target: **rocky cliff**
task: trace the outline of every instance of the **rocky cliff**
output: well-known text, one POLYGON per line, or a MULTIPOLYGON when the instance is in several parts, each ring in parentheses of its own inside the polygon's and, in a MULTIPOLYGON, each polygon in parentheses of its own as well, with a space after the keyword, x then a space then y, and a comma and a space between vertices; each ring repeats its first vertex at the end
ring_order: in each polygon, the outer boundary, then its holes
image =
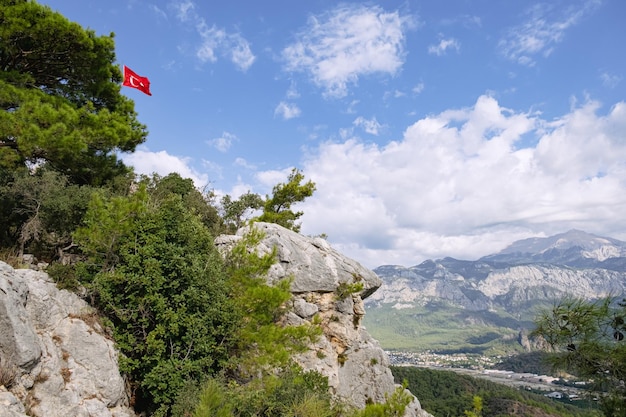
MULTIPOLYGON (((73 293, 59 289, 44 272, 26 269, 15 269, 0 261, 0 417, 136 417, 129 405, 124 380, 118 371, 117 354, 114 344, 100 326, 96 315, 86 303, 73 293)), ((306 370, 316 370, 328 377, 332 393, 338 398, 361 408, 369 401, 381 402, 397 388, 389 367, 389 360, 377 341, 372 338, 360 323, 365 313, 363 301, 382 284, 376 274, 333 250, 324 239, 305 237, 274 224, 258 223, 254 226, 261 229, 265 236, 256 249, 262 254, 277 249, 277 258, 268 275, 269 284, 285 279, 292 279, 290 309, 284 320, 287 325, 315 321, 321 325, 324 334, 306 351, 295 359, 306 370)), ((215 241, 219 248, 226 250, 243 236, 244 229, 235 236, 221 236, 215 241)), ((405 417, 427 417, 431 415, 422 410, 416 397, 407 410, 405 417)))
POLYGON ((130 417, 135 415, 129 407, 124 380, 118 371, 117 354, 113 343, 103 332, 94 313, 86 303, 74 294, 64 290, 59 290, 45 273, 27 269, 15 269, 0 261, 0 417, 130 417))
MULTIPOLYGON (((271 285, 279 280, 292 278, 292 308, 286 318, 286 323, 296 325, 315 320, 321 324, 323 334, 307 351, 295 359, 306 370, 315 370, 328 377, 332 393, 339 398, 361 408, 369 401, 384 402, 385 396, 392 393, 396 387, 389 366, 389 360, 377 341, 371 337, 361 323, 365 313, 363 300, 380 288, 381 281, 376 274, 331 248, 327 242, 320 238, 309 238, 293 232, 275 224, 255 223, 254 227, 263 231, 264 237, 256 249, 261 253, 267 253, 276 248, 277 260, 268 274, 268 281, 271 285), (342 291, 356 284, 363 287, 357 292, 342 291)), ((236 236, 221 236, 216 241, 221 250, 226 250, 246 233, 246 228, 239 230, 236 236)), ((407 410, 406 417, 429 416, 420 406, 416 398, 407 410)))

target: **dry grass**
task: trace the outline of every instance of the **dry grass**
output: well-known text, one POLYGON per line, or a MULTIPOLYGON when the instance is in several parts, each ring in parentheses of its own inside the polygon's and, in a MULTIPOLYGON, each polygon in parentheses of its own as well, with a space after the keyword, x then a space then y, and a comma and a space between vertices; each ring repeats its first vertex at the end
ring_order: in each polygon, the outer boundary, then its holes
POLYGON ((69 317, 82 320, 88 326, 99 334, 103 334, 103 327, 100 317, 95 309, 89 307, 81 310, 79 314, 69 314, 69 317))
POLYGON ((8 389, 14 384, 18 375, 17 368, 14 366, 5 364, 0 361, 0 386, 4 386, 8 389))
POLYGON ((15 269, 19 269, 26 268, 27 266, 21 257, 20 257, 15 249, 6 248, 1 250, 0 251, 0 260, 8 264, 15 269))
POLYGON ((39 373, 35 379, 34 383, 43 383, 47 381, 49 379, 50 375, 48 373, 44 373, 43 371, 39 373))

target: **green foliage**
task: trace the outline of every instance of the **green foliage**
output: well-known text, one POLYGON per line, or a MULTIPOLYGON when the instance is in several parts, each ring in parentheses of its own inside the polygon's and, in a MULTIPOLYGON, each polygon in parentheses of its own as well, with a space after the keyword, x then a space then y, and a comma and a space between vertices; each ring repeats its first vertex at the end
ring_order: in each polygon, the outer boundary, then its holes
POLYGON ((292 353, 301 351, 313 340, 321 334, 321 327, 314 325, 288 326, 277 325, 277 321, 286 313, 285 304, 290 298, 290 280, 284 280, 268 286, 264 277, 275 260, 275 252, 258 255, 253 249, 263 237, 262 232, 252 227, 244 237, 229 253, 226 259, 227 272, 233 291, 232 295, 242 319, 237 338, 236 366, 243 377, 253 375, 263 370, 269 370, 288 365, 292 353))
POLYGON ((315 190, 315 184, 311 181, 301 184, 304 179, 304 175, 299 170, 294 168, 290 174, 286 183, 281 183, 273 187, 273 196, 267 196, 263 208, 263 214, 256 220, 264 222, 275 223, 299 233, 300 225, 294 222, 302 216, 303 212, 293 212, 290 207, 295 203, 300 202, 312 195, 315 190))
POLYGON ((472 409, 470 410, 466 410, 464 411, 464 415, 468 417, 482 417, 483 403, 483 401, 481 397, 477 395, 476 394, 473 398, 472 403, 472 409))
POLYGON ((157 185, 144 183, 132 194, 126 197, 108 197, 96 193, 85 217, 85 226, 76 233, 76 239, 98 269, 94 277, 83 278, 89 285, 98 308, 113 323, 115 340, 122 354, 119 368, 131 376, 138 409, 168 415, 168 410, 188 380, 197 381, 222 369, 229 360, 239 321, 221 258, 214 246, 212 236, 199 217, 184 204, 181 196, 175 193, 152 195, 146 191, 159 189, 157 185))
POLYGON ((228 194, 221 199, 222 217, 228 232, 234 233, 238 229, 243 226, 248 216, 254 211, 263 207, 263 199, 257 194, 247 192, 239 197, 239 199, 234 200, 228 194))
POLYGON ((521 347, 517 341, 520 326, 528 328, 533 323, 521 321, 504 311, 470 311, 434 302, 418 306, 397 310, 390 304, 369 309, 363 319, 363 324, 371 335, 379 341, 384 349, 392 350, 422 352, 428 350, 441 353, 453 353, 474 354, 475 357, 488 356, 494 357, 522 351, 521 347), (472 326, 467 326, 468 319, 479 323, 472 326), (491 334, 499 334, 497 338, 487 336, 491 334), (488 340, 488 343, 476 344, 488 340))
POLYGON ((556 368, 566 370, 582 378, 587 378, 593 381, 593 389, 607 394, 601 396, 602 411, 608 416, 626 416, 626 363, 626 300, 617 303, 611 297, 595 302, 578 299, 563 299, 550 310, 544 310, 538 317, 533 335, 543 337, 557 353, 551 357, 551 362, 556 368))
POLYGON ((413 397, 406 391, 407 383, 403 383, 402 386, 397 387, 391 395, 385 395, 386 401, 380 404, 375 404, 371 403, 366 405, 365 409, 354 412, 353 417, 400 417, 404 416, 405 408, 413 401, 413 397))
POLYGON ((548 361, 548 353, 540 351, 535 351, 531 352, 526 352, 502 358, 501 361, 493 366, 494 369, 505 370, 521 373, 525 372, 532 373, 539 375, 550 375, 553 370, 548 361))
POLYGON ((65 289, 69 291, 76 291, 80 288, 81 284, 76 273, 76 267, 73 265, 64 265, 60 263, 54 263, 49 265, 46 271, 48 274, 54 281, 59 289, 65 289))
POLYGON ((343 300, 350 296, 363 290, 364 286, 362 282, 351 283, 345 282, 341 282, 338 286, 335 291, 335 295, 338 300, 343 300))
POLYGON ((111 268, 119 262, 121 245, 132 238, 140 227, 143 219, 148 213, 149 201, 146 187, 144 183, 131 196, 116 196, 110 197, 102 192, 94 193, 83 221, 84 226, 77 229, 74 235, 74 239, 80 246, 83 252, 90 257, 90 262, 100 266, 105 270, 111 268))
POLYGON ((408 389, 419 399, 423 409, 427 411, 436 417, 461 416, 465 414, 469 404, 474 404, 474 397, 479 396, 482 400, 482 417, 497 417, 511 415, 550 415, 564 417, 598 417, 599 413, 593 410, 579 408, 572 405, 559 403, 547 398, 542 395, 516 389, 486 380, 455 373, 451 371, 436 370, 414 367, 390 367, 396 381, 406 380, 408 389))
POLYGON ((327 417, 338 416, 338 409, 332 405, 328 389, 327 379, 314 371, 305 372, 297 367, 290 367, 279 373, 269 374, 243 385, 232 382, 228 383, 215 379, 210 379, 205 383, 196 408, 192 417, 229 417, 233 416, 246 417, 327 417))
POLYGON ((146 139, 145 127, 138 123, 132 102, 120 94, 121 71, 114 63, 115 59, 113 36, 98 36, 34 1, 17 0, 0 4, 0 110, 0 167, 11 170, 30 164, 43 162, 69 177, 72 183, 100 185, 128 171, 115 157, 115 151, 131 151, 146 139))
POLYGON ((0 184, 0 198, 3 202, 0 212, 0 245, 8 248, 16 244, 19 256, 26 251, 34 254, 40 259, 49 261, 62 253, 62 249, 71 244, 73 231, 80 222, 86 210, 93 188, 71 184, 65 176, 51 170, 41 168, 32 173, 25 170, 18 170, 10 176, 4 177, 5 183, 0 184))
POLYGON ((146 185, 149 193, 155 200, 159 201, 167 198, 172 194, 180 196, 184 205, 193 213, 197 215, 205 226, 212 232, 219 232, 221 228, 222 219, 220 219, 217 209, 210 204, 211 194, 207 193, 204 194, 195 187, 193 181, 188 178, 183 178, 177 173, 171 173, 164 177, 155 174, 151 177, 142 176, 140 182, 146 185))

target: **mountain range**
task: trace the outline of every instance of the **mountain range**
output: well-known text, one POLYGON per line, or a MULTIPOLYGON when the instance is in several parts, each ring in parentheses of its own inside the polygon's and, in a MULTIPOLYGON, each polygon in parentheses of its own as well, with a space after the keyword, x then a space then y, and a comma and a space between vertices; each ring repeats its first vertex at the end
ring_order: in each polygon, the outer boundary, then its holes
POLYGON ((626 294, 626 242, 574 230, 546 238, 534 238, 517 241, 498 253, 486 256, 474 261, 459 260, 450 257, 427 261, 412 267, 385 265, 373 270, 383 280, 383 286, 366 300, 366 314, 364 323, 370 333, 387 349, 410 350, 461 351, 466 350, 495 353, 529 347, 525 338, 520 336, 533 328, 533 320, 542 308, 546 308, 566 297, 593 299, 626 294))

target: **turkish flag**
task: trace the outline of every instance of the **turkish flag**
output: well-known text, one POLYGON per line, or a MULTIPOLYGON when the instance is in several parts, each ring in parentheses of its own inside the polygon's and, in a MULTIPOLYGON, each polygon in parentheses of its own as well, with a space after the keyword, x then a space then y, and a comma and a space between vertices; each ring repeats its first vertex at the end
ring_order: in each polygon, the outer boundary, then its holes
POLYGON ((140 76, 130 69, 124 65, 123 67, 124 73, 124 77, 123 86, 127 86, 129 87, 138 89, 148 95, 152 95, 149 90, 150 86, 150 82, 147 77, 140 76))

